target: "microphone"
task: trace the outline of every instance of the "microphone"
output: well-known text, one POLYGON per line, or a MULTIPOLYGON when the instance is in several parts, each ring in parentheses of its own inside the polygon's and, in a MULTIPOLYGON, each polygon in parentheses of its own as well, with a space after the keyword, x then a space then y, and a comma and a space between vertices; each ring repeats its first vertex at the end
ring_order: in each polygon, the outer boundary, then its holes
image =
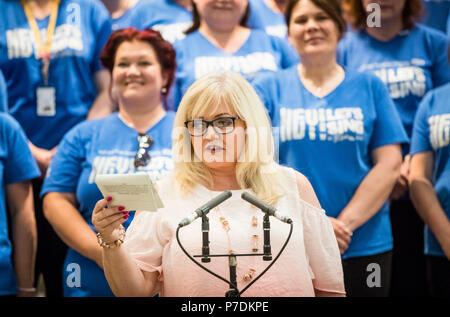
POLYGON ((231 197, 232 195, 231 191, 228 190, 220 194, 206 203, 202 206, 198 208, 193 212, 181 221, 178 226, 181 227, 188 225, 193 222, 193 221, 199 217, 203 217, 205 215, 212 209, 220 204, 224 201, 231 197))
POLYGON ((242 193, 241 198, 245 200, 251 204, 257 207, 263 211, 283 222, 290 224, 293 221, 287 215, 281 214, 278 212, 276 208, 266 203, 255 196, 248 193, 249 192, 246 192, 242 193))

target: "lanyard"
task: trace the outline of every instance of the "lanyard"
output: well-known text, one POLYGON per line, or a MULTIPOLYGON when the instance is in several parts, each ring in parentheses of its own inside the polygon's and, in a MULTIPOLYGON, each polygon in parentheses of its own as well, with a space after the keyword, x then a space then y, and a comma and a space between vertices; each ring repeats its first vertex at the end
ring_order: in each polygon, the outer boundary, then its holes
POLYGON ((33 32, 38 48, 38 54, 43 63, 41 70, 42 75, 46 84, 48 83, 49 71, 50 60, 51 54, 51 48, 52 40, 55 29, 57 16, 58 12, 58 8, 60 0, 52 0, 51 7, 51 11, 49 23, 47 30, 47 35, 45 40, 45 44, 42 42, 38 26, 33 14, 28 0, 21 0, 29 25, 33 32))

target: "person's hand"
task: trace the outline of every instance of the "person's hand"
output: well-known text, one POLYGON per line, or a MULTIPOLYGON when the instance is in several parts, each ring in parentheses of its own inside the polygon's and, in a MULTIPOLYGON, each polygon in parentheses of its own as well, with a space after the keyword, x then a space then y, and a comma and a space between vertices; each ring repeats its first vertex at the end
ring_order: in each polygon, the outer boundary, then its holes
POLYGON ((30 141, 29 146, 30 144, 30 149, 36 161, 41 172, 41 178, 44 178, 51 160, 56 152, 57 147, 52 148, 54 149, 48 150, 34 146, 30 141))
POLYGON ((349 230, 343 222, 337 219, 332 217, 328 217, 330 220, 332 224, 338 244, 341 255, 342 254, 347 250, 349 245, 351 241, 351 237, 353 233, 349 230))
POLYGON ((98 201, 95 206, 92 215, 92 222, 97 232, 101 234, 103 241, 110 244, 119 239, 121 230, 121 224, 127 220, 129 216, 129 211, 126 211, 124 206, 116 206, 112 205, 112 198, 108 197, 107 199, 103 199, 98 201))
POLYGON ((394 200, 398 199, 404 195, 408 190, 408 180, 410 169, 410 163, 409 156, 406 156, 401 166, 400 173, 400 175, 390 195, 390 198, 394 200))

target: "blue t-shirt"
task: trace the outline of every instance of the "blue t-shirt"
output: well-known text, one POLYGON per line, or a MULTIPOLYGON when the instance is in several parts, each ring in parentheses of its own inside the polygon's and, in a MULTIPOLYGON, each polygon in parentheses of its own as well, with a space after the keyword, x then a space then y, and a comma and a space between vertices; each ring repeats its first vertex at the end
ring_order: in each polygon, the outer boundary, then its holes
POLYGON ((447 26, 446 30, 447 36, 449 36, 450 38, 450 14, 449 14, 447 22, 447 26))
POLYGON ((289 67, 298 62, 299 58, 294 49, 283 39, 273 36, 267 35, 263 30, 251 30, 248 38, 245 42, 237 51, 232 54, 227 53, 210 42, 202 33, 197 30, 174 44, 177 55, 177 69, 173 91, 173 105, 176 110, 182 97, 189 87, 199 78, 208 73, 219 70, 230 70, 239 73, 251 81, 263 72, 271 71, 275 71, 289 67))
POLYGON ((20 125, 11 116, 6 113, 0 113, 0 296, 17 294, 17 285, 11 257, 11 243, 9 239, 5 197, 7 185, 33 179, 40 176, 40 171, 29 149, 26 137, 20 125))
POLYGON ((275 12, 272 8, 268 7, 264 0, 249 0, 250 9, 250 13, 248 18, 247 25, 250 28, 254 28, 264 30, 267 34, 283 38, 287 38, 287 27, 284 15, 281 13, 275 12))
MULTIPOLYGON (((50 192, 75 193, 79 206, 79 211, 84 220, 95 230, 91 222, 91 215, 97 201, 104 198, 95 183, 96 176, 102 174, 109 174, 143 172, 148 173, 153 180, 157 180, 173 169, 171 132, 173 127, 174 113, 170 112, 147 132, 153 139, 154 143, 150 150, 151 161, 145 168, 134 169, 134 158, 138 145, 138 131, 128 126, 118 117, 118 113, 114 113, 103 119, 86 121, 73 128, 62 140, 52 161, 41 191, 42 196, 50 192)), ((96 296, 113 296, 101 269, 95 262, 86 258, 74 250, 69 248, 63 271, 64 277, 64 295, 73 297, 96 296), (70 267, 71 262, 80 265, 81 278, 80 283, 82 287, 70 287, 65 281, 72 272, 70 267)), ((123 226, 127 227, 131 221, 131 216, 123 226)))
MULTIPOLYGON (((373 167, 372 152, 376 148, 391 144, 406 142, 407 138, 393 104, 382 82, 375 76, 354 71, 346 71, 345 79, 336 89, 323 98, 316 97, 306 89, 299 78, 297 66, 259 78, 253 83, 267 109, 274 128, 274 138, 279 147, 279 163, 291 167, 299 171, 309 179, 321 204, 328 216, 337 217, 350 201, 360 184, 373 167)), ((374 216, 353 233, 352 240, 343 258, 377 254, 392 249, 392 238, 388 203, 386 202, 374 216)))
MULTIPOLYGON (((426 92, 450 81, 450 67, 447 54, 448 40, 442 32, 417 24, 413 29, 404 31, 388 42, 379 41, 363 31, 355 32, 349 31, 340 43, 340 51, 338 55, 341 59, 340 63, 348 69, 356 69, 360 71, 368 71, 374 73, 385 83, 398 111, 404 127, 409 137, 411 137, 413 121, 419 104, 426 92)), ((404 149, 405 155, 408 151, 407 145, 404 149)))
POLYGON ((134 6, 130 8, 119 17, 117 18, 112 18, 111 16, 111 20, 112 30, 114 31, 120 29, 122 29, 128 27, 135 26, 135 21, 134 23, 133 18, 137 11, 139 11, 144 0, 139 0, 134 6))
POLYGON ((432 27, 446 33, 447 21, 450 11, 450 0, 422 0, 422 5, 423 3, 425 15, 423 19, 423 24, 432 27))
POLYGON ((150 28, 160 31, 163 38, 172 43, 185 37, 184 31, 188 29, 192 24, 192 11, 185 8, 179 5, 173 0, 141 0, 139 7, 134 13, 131 19, 134 27, 139 29, 150 28))
MULTIPOLYGON (((450 219, 450 109, 449 105, 450 95, 450 84, 443 86, 431 91, 425 96, 420 105, 415 120, 413 134, 411 142, 411 155, 429 151, 433 152, 434 158, 434 173, 433 178, 434 188, 441 206, 448 218, 450 219)), ((425 240, 425 254, 441 256, 445 255, 438 241, 433 233, 427 225, 424 234, 425 240)))
MULTIPOLYGON (((56 111, 55 116, 37 116, 36 89, 44 85, 40 69, 40 62, 36 57, 36 46, 33 33, 29 26, 24 10, 20 1, 0 0, 0 68, 6 79, 8 87, 9 111, 20 123, 31 142, 41 148, 50 149, 57 145, 67 131, 85 118, 97 95, 96 84, 94 74, 101 69, 99 54, 111 31, 111 27, 108 13, 102 4, 97 1, 83 0, 62 0, 59 6, 57 21, 51 49, 52 55, 49 71, 49 86, 55 87, 56 111)), ((48 17, 37 22, 41 34, 41 38, 45 38, 49 21, 48 17)))
POLYGON ((0 71, 0 112, 8 112, 7 95, 7 90, 5 80, 1 70, 0 71))

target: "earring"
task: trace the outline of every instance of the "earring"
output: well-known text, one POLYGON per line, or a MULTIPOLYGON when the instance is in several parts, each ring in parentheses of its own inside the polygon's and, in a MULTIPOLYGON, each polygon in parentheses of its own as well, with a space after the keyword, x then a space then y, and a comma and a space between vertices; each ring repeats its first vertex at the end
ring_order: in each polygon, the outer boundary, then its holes
POLYGON ((162 94, 166 94, 167 92, 167 88, 166 87, 162 87, 161 92, 162 94))

